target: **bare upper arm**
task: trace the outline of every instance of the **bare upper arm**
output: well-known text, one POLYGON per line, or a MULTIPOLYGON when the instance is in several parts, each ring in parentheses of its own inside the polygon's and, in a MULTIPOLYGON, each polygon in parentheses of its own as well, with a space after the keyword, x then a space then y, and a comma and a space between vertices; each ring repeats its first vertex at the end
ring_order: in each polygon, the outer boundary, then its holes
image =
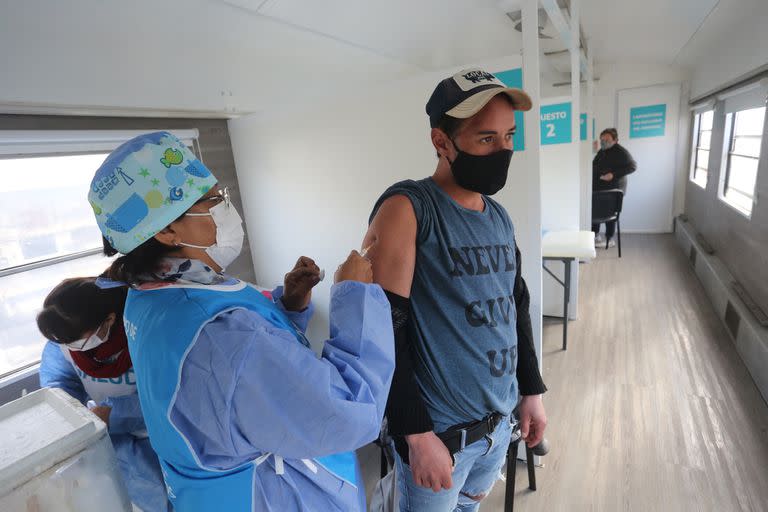
POLYGON ((369 247, 368 256, 373 265, 374 281, 390 292, 409 298, 415 266, 417 223, 413 207, 409 199, 402 195, 395 195, 385 200, 379 209, 370 225, 363 242, 363 248, 369 247))

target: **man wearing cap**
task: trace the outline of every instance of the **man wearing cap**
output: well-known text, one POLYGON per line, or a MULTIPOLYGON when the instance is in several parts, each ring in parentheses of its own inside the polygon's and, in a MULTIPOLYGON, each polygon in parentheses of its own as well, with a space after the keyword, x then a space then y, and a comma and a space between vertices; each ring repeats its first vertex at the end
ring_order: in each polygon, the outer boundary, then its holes
POLYGON ((374 207, 364 245, 370 246, 376 280, 385 290, 392 306, 396 349, 396 369, 386 411, 389 432, 394 441, 401 511, 475 510, 490 491, 504 463, 515 420, 512 413, 517 405, 523 438, 530 447, 540 443, 547 422, 540 395, 546 390, 540 375, 532 338, 528 291, 520 272, 520 254, 515 242, 514 227, 505 209, 489 197, 505 186, 513 145, 516 110, 529 111, 532 101, 522 90, 508 88, 493 75, 478 68, 461 72, 440 82, 427 103, 432 143, 439 157, 436 169, 431 178, 397 183, 385 192, 374 207))

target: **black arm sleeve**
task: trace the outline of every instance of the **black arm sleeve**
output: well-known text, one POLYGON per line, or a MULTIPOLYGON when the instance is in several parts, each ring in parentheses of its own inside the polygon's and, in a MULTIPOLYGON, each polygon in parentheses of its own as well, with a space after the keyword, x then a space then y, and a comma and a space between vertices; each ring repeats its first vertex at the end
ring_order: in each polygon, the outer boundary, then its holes
POLYGON ((514 288, 514 293, 517 315, 517 329, 518 359, 516 373, 520 392, 522 396, 543 394, 547 390, 540 373, 537 356, 535 350, 529 309, 530 303, 530 295, 526 284, 521 274, 521 254, 516 244, 515 250, 517 265, 514 288))
POLYGON ((401 436, 432 431, 434 427, 420 390, 414 376, 412 347, 409 341, 408 328, 408 323, 410 315, 410 300, 406 298, 385 290, 391 306, 393 322, 395 345, 395 369, 385 413, 387 418, 388 431, 391 436, 401 436))

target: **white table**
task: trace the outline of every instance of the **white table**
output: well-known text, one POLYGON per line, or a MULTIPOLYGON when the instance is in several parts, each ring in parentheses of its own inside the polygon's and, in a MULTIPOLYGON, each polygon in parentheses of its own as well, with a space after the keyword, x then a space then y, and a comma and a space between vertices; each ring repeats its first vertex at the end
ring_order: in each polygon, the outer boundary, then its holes
POLYGON ((542 268, 564 288, 563 311, 563 350, 567 350, 568 309, 570 295, 571 265, 575 260, 590 260, 596 258, 596 253, 594 245, 594 233, 590 231, 572 231, 549 231, 544 234, 542 240, 542 268), (563 261, 565 271, 564 280, 561 280, 547 268, 546 261, 563 261))

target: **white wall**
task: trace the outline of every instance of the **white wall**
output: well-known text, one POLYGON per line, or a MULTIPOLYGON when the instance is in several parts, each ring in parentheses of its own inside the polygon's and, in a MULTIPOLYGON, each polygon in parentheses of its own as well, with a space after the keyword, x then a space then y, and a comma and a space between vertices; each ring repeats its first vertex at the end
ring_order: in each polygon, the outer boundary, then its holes
MULTIPOLYGON (((596 120, 596 131, 598 135, 605 128, 617 126, 618 120, 616 109, 617 105, 617 94, 619 90, 653 85, 683 83, 681 94, 678 124, 677 160, 673 215, 678 215, 684 211, 685 193, 685 182, 688 172, 687 156, 689 148, 690 117, 688 107, 689 98, 688 71, 679 66, 670 66, 639 62, 634 63, 606 64, 600 65, 596 75, 600 79, 595 85, 594 109, 596 120)), ((628 133, 619 133, 620 142, 628 138, 628 133)), ((638 172, 642 172, 642 162, 638 162, 638 172)), ((629 177, 631 187, 632 176, 629 177)))
POLYGON ((721 0, 695 35, 681 53, 678 60, 692 70, 691 83, 691 98, 696 98, 715 91, 732 81, 741 78, 757 69, 768 65, 768 3, 764 0, 721 0))
MULTIPOLYGON (((558 230, 579 230, 580 200, 579 192, 581 179, 579 169, 579 157, 572 143, 561 144, 543 145, 541 149, 542 175, 541 183, 542 193, 542 229, 551 231, 558 230)), ((571 102, 571 96, 561 96, 542 100, 542 106, 571 102)))
POLYGON ((623 145, 633 156, 638 163, 638 170, 628 178, 630 182, 621 217, 621 228, 624 232, 657 233, 665 233, 672 232, 674 209, 674 193, 677 164, 678 138, 678 130, 680 122, 680 84, 650 86, 620 90, 618 94, 618 121, 616 127, 619 133, 629 134, 631 124, 630 110, 635 107, 663 104, 666 109, 663 136, 624 138, 623 145))
MULTIPOLYGON (((358 95, 312 105, 298 105, 292 110, 244 117, 230 121, 230 131, 244 206, 244 213, 258 281, 265 286, 277 283, 299 255, 305 254, 315 258, 329 275, 314 294, 319 311, 310 328, 310 336, 316 340, 327 334, 328 300, 333 271, 351 249, 359 249, 372 206, 383 191, 394 182, 408 178, 419 179, 433 174, 437 161, 429 137, 429 124, 423 108, 436 83, 457 70, 451 69, 442 72, 421 74, 407 81, 360 91, 358 95)), ((508 210, 516 226, 517 237, 523 256, 523 272, 531 290, 531 315, 534 320, 541 315, 541 263, 538 257, 526 258, 526 253, 539 254, 540 234, 540 194, 538 179, 527 177, 532 171, 526 167, 526 152, 517 152, 512 160, 508 185, 496 197, 508 210)), ((520 56, 515 56, 484 64, 488 70, 498 71, 522 66, 520 56)), ((534 321, 535 339, 541 340, 540 323, 534 321)))
MULTIPOLYGON (((541 159, 542 175, 541 182, 542 204, 542 231, 580 230, 581 188, 581 142, 577 147, 570 143, 546 145, 541 146, 541 159)), ((563 288, 549 274, 543 273, 543 315, 563 316, 563 288)), ((572 270, 569 316, 572 320, 578 318, 578 294, 579 272, 578 265, 573 265, 572 270)), ((571 102, 572 96, 559 96, 542 99, 542 106, 571 102)), ((547 266, 559 279, 564 280, 563 264, 551 261, 547 266)), ((575 136, 580 137, 578 131, 575 136)))

